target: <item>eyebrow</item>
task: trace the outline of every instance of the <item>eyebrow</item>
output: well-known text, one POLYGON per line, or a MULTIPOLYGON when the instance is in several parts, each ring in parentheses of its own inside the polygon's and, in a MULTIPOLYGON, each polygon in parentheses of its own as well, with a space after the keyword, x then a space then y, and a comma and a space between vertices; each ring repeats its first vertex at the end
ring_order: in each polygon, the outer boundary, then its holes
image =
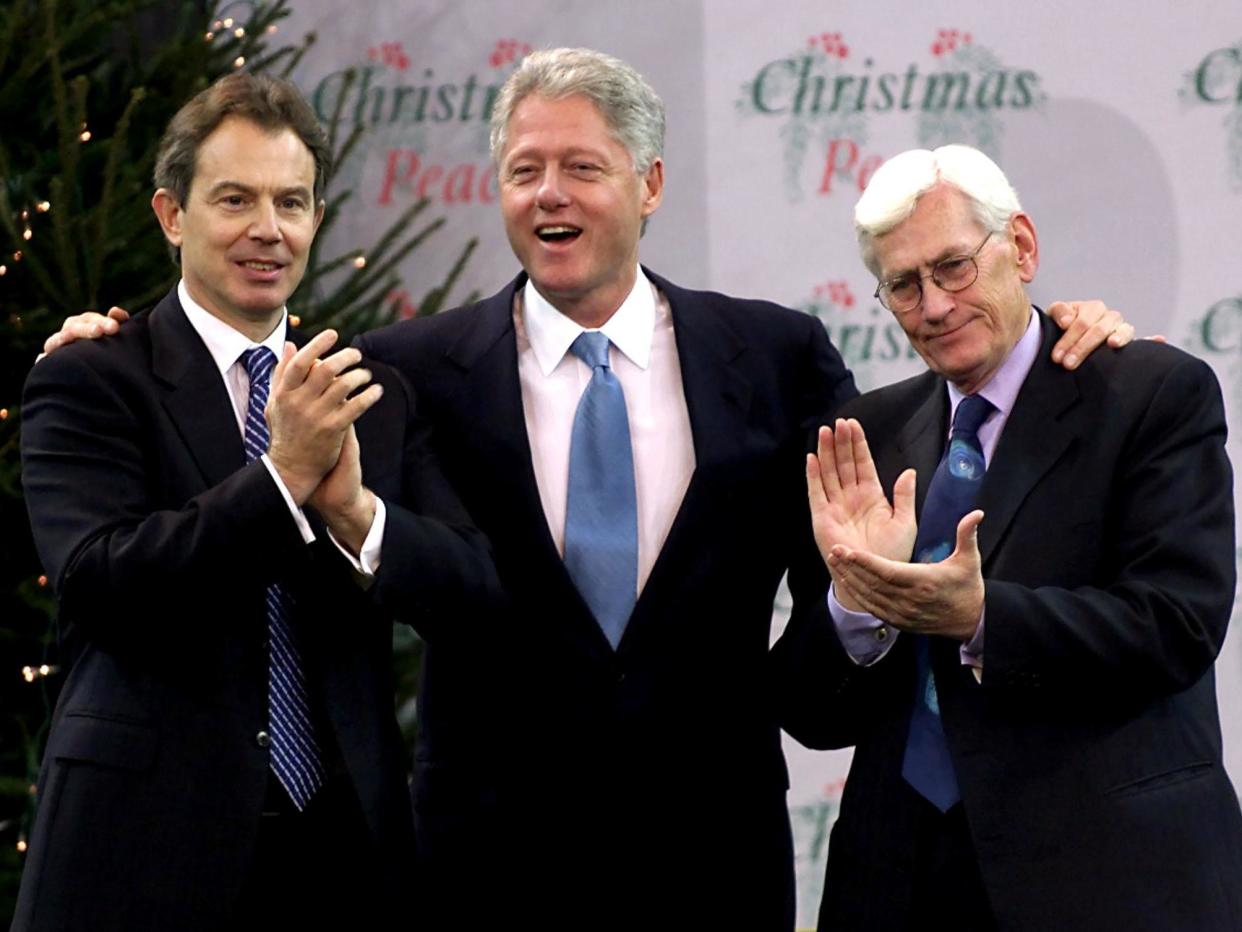
MULTIPOLYGON (((930 268, 934 268, 939 263, 952 258, 970 255, 970 249, 961 247, 949 247, 924 264, 930 268)), ((883 282, 889 282, 915 275, 918 271, 919 267, 902 270, 880 280, 883 282)))
MULTIPOLYGON (((213 196, 232 190, 251 196, 256 196, 259 192, 254 188, 241 182, 225 180, 216 183, 207 191, 208 197, 213 196)), ((278 198, 290 196, 299 196, 308 201, 311 197, 311 191, 304 186, 299 185, 278 190, 275 195, 278 198)))

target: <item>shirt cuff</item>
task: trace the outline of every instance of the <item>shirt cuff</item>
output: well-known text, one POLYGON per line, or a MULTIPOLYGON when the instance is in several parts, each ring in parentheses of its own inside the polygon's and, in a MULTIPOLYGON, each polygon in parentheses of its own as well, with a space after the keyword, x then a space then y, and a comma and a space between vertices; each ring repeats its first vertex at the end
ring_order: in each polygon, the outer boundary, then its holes
POLYGON ((979 622, 975 632, 971 639, 960 646, 960 653, 961 663, 972 668, 977 681, 981 681, 981 673, 983 666, 985 608, 981 613, 979 622))
POLYGON ((290 493, 267 454, 262 454, 261 460, 269 472, 288 507, 304 543, 309 544, 315 540, 315 536, 302 510, 294 502, 290 493))
POLYGON ((898 630, 868 613, 852 611, 842 606, 835 594, 835 584, 829 590, 827 597, 829 611, 843 647, 852 660, 859 666, 869 666, 885 656, 897 638, 898 630))
POLYGON ((379 496, 375 496, 375 514, 373 520, 357 557, 340 544, 329 529, 328 534, 333 543, 352 565, 355 571, 365 579, 372 579, 378 571, 381 553, 381 546, 386 520, 386 508, 383 501, 379 496))

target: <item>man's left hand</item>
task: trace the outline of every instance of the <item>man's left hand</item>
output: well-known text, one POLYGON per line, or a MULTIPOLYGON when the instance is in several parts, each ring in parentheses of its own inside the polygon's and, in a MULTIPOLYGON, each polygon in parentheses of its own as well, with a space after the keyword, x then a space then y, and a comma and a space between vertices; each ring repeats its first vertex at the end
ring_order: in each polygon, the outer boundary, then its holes
POLYGON ((913 633, 944 636, 967 642, 974 636, 983 611, 984 587, 976 530, 983 517, 983 511, 975 510, 966 515, 958 525, 955 551, 945 560, 931 564, 895 562, 865 551, 836 546, 827 558, 834 580, 865 611, 901 630, 913 633))
POLYGON ((1048 314, 1064 332, 1053 348, 1052 360, 1070 371, 1078 367, 1085 358, 1106 341, 1110 347, 1118 348, 1132 341, 1135 335, 1134 327, 1125 321, 1120 312, 1110 309, 1098 299, 1089 301, 1053 302, 1048 309, 1048 314))
POLYGON ((376 507, 374 494, 362 484, 359 446, 352 423, 346 431, 338 461, 325 475, 310 496, 308 503, 317 510, 338 542, 356 556, 360 553, 363 544, 375 518, 376 507))

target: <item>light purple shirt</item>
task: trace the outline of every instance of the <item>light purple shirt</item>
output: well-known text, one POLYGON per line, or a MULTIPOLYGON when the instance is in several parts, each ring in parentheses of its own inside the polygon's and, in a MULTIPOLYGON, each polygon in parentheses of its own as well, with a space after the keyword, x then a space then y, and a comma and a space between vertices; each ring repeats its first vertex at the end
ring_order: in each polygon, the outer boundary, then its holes
MULTIPOLYGON (((1041 341, 1039 315, 1031 312, 1026 330, 995 373, 976 393, 991 403, 994 409, 980 427, 978 434, 986 463, 990 463, 1004 428, 1022 386, 1038 355, 1041 341)), ((893 646, 899 633, 898 629, 867 613, 853 612, 842 606, 831 587, 828 596, 829 610, 843 646, 857 664, 867 666, 882 658, 893 646)), ((982 613, 973 638, 961 646, 961 662, 981 670, 983 664, 984 618, 982 613)), ((950 406, 950 426, 958 405, 965 396, 951 383, 947 383, 950 406)))

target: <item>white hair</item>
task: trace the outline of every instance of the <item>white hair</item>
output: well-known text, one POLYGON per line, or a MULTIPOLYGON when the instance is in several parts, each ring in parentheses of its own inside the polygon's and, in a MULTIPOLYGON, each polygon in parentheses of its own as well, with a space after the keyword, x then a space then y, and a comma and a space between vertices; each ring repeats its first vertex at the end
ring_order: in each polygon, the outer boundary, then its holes
POLYGON ((886 161, 874 174, 855 207, 854 220, 861 257, 868 268, 878 277, 880 273, 874 251, 874 239, 890 232, 913 213, 919 200, 941 182, 949 184, 965 195, 975 216, 987 232, 1002 232, 1013 215, 1022 209, 1016 192, 999 167, 983 152, 965 145, 946 145, 933 151, 924 149, 908 150, 886 161))

